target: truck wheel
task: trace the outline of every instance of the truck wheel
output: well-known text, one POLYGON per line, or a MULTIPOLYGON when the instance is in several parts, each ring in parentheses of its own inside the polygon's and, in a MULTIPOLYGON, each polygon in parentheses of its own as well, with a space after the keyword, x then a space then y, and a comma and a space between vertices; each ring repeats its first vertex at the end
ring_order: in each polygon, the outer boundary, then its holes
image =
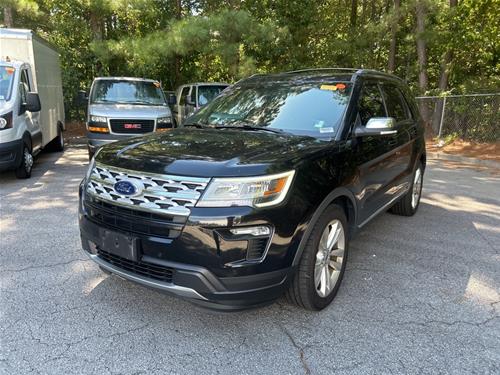
POLYGON ((25 179, 30 177, 33 164, 33 156, 29 148, 26 144, 24 144, 23 149, 20 166, 15 170, 16 177, 20 179, 25 179))
POLYGON ((52 151, 59 152, 65 151, 64 150, 65 145, 63 131, 61 126, 58 126, 58 132, 57 137, 53 139, 51 143, 51 147, 52 151))
POLYGON ((423 167, 421 162, 418 162, 417 166, 413 175, 412 183, 408 192, 395 204, 391 207, 390 212, 397 215, 406 216, 413 216, 416 212, 418 208, 420 201, 423 182, 423 167))
POLYGON ((309 310, 320 310, 328 306, 334 298, 340 286, 346 266, 348 251, 347 219, 343 209, 335 204, 328 207, 319 218, 307 240, 297 272, 287 293, 288 300, 309 310))

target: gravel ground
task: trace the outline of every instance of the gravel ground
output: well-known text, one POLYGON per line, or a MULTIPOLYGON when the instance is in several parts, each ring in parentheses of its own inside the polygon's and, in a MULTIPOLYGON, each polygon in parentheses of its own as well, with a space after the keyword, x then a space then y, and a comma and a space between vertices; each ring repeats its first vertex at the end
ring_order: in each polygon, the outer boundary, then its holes
POLYGON ((421 373, 500 373, 500 178, 490 172, 430 162, 425 178, 424 195, 419 212, 412 219, 383 214, 363 229, 352 243, 348 269, 336 300, 328 309, 318 313, 303 311, 281 300, 269 307, 238 313, 216 313, 102 273, 81 251, 77 221, 77 187, 87 166, 86 149, 74 146, 62 154, 43 154, 37 160, 31 180, 16 180, 12 173, 0 175, 0 374, 42 373, 47 374, 119 374, 212 373, 242 374, 421 373))

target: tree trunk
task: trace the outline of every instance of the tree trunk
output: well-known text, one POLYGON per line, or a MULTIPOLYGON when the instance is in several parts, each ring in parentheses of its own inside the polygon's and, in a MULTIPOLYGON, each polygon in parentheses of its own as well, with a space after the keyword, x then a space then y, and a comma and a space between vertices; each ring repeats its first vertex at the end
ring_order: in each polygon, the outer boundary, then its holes
POLYGON ((5 27, 10 28, 14 27, 13 18, 13 12, 12 7, 8 6, 5 6, 4 9, 4 23, 5 27))
MULTIPOLYGON (((448 48, 443 55, 441 63, 441 71, 439 80, 438 85, 439 92, 442 93, 446 91, 448 87, 449 76, 451 68, 453 56, 452 49, 448 48)), ((432 120, 432 127, 436 132, 438 128, 439 130, 439 125, 441 118, 444 104, 443 99, 439 99, 436 104, 432 120)), ((450 0, 449 3, 450 8, 456 7, 459 0, 450 0)))
POLYGON ((423 0, 417 0, 416 5, 416 38, 417 52, 419 75, 419 87, 421 92, 424 94, 428 87, 427 58, 427 45, 424 34, 425 33, 427 10, 423 0))
POLYGON ((388 64, 388 71, 392 73, 395 71, 396 65, 396 58, 397 36, 398 26, 400 18, 399 14, 400 8, 400 0, 394 0, 394 18, 391 27, 391 38, 389 51, 388 64))
MULTIPOLYGON (((181 80, 181 74, 180 70, 181 66, 181 58, 182 57, 177 54, 175 54, 174 59, 174 85, 173 89, 175 90, 176 87, 180 84, 181 80)), ((176 3, 176 19, 179 20, 182 18, 182 4, 181 0, 177 0, 176 3)))
POLYGON ((357 0, 351 0, 351 7, 350 20, 350 24, 351 28, 355 28, 356 27, 357 19, 357 7, 358 5, 357 0))

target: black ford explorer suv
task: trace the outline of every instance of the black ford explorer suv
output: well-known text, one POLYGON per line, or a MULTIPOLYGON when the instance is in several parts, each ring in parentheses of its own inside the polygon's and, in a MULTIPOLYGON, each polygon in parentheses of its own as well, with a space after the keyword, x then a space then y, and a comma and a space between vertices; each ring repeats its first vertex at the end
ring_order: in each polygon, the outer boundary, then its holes
POLYGON ((349 240, 355 232, 378 214, 388 209, 397 214, 411 217, 418 209, 426 160, 423 128, 416 105, 403 81, 394 76, 374 71, 349 69, 322 69, 253 76, 237 83, 187 120, 184 127, 166 133, 126 140, 102 147, 91 163, 87 174, 80 187, 80 225, 83 248, 102 269, 136 282, 218 309, 240 309, 273 301, 285 292, 292 301, 308 309, 319 310, 329 305, 338 290, 346 267, 349 240))

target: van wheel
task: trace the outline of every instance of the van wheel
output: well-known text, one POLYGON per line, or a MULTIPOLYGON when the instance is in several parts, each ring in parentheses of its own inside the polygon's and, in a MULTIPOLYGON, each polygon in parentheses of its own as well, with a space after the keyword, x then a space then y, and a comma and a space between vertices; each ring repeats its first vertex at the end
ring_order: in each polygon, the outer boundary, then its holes
POLYGON ((423 181, 423 167, 421 162, 418 162, 417 166, 413 175, 412 183, 408 192, 395 204, 391 207, 390 212, 397 215, 406 216, 413 216, 416 212, 418 208, 420 201, 422 189, 423 181))
POLYGON ((32 168, 33 164, 33 156, 30 150, 26 144, 24 144, 23 149, 22 157, 20 166, 15 170, 16 177, 20 179, 25 179, 30 177, 31 175, 32 168))
POLYGON ((51 143, 51 147, 52 151, 59 152, 65 151, 64 150, 65 145, 63 131, 61 126, 58 126, 58 132, 57 137, 53 139, 51 143))
POLYGON ((309 310, 320 310, 328 306, 334 298, 340 286, 346 266, 348 251, 347 219, 343 209, 335 204, 328 207, 319 218, 308 238, 299 265, 297 273, 287 293, 288 300, 309 310))

